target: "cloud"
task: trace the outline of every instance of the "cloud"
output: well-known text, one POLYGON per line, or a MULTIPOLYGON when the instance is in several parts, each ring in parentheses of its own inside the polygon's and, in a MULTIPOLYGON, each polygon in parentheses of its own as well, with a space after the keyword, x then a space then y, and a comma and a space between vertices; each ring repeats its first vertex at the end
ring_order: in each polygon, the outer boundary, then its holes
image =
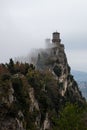
MULTIPOLYGON (((85 0, 58 0, 43 0, 45 1, 37 0, 10 0, 2 0, 4 1, 0 1, 0 46, 1 44, 0 51, 0 62, 4 62, 9 60, 7 59, 10 57, 16 57, 25 54, 27 54, 31 48, 37 48, 44 47, 44 39, 47 38, 51 38, 51 33, 57 30, 61 33, 61 37, 63 44, 64 44, 67 51, 72 51, 71 59, 73 59, 74 50, 87 50, 87 9, 86 4, 87 6, 87 1, 85 0)), ((78 53, 77 52, 76 56, 78 60, 78 53)), ((72 64, 74 64, 74 60, 73 62, 71 61, 72 64)), ((79 64, 79 60, 77 64, 79 64)))

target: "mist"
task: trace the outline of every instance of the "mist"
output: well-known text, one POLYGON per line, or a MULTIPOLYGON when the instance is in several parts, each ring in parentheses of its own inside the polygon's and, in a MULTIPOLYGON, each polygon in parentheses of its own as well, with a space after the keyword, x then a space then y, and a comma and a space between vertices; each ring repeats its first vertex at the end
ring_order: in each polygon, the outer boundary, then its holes
POLYGON ((87 1, 85 0, 65 0, 43 0, 45 1, 35 0, 30 1, 26 0, 7 0, 1 0, 0 3, 0 63, 4 63, 9 61, 10 57, 11 58, 15 59, 15 57, 25 56, 29 54, 31 49, 34 48, 44 48, 45 46, 44 40, 47 38, 52 38, 52 33, 56 31, 60 32, 61 36, 62 42, 65 46, 65 50, 67 54, 67 57, 71 66, 73 69, 77 69, 77 65, 79 70, 86 71, 87 69, 87 63, 82 61, 82 60, 78 62, 73 62, 75 61, 74 59, 78 60, 81 54, 84 55, 81 57, 85 58, 87 48, 87 9, 86 4, 87 6, 87 1), (74 51, 78 53, 75 53, 76 56, 74 56, 74 51), (86 52, 85 54, 82 52, 86 52), (72 53, 71 55, 68 53, 72 53))

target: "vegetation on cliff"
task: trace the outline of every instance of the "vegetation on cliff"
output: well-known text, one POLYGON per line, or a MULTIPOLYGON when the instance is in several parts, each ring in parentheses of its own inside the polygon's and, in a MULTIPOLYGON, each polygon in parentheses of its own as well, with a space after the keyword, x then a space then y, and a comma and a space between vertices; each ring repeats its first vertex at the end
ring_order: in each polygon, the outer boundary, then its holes
MULTIPOLYGON (((44 71, 40 71, 35 69, 35 67, 31 64, 25 63, 25 64, 17 62, 15 64, 11 58, 9 64, 1 64, 0 67, 0 126, 1 130, 6 129, 6 130, 10 130, 10 128, 13 130, 20 129, 20 128, 28 130, 40 130, 42 127, 42 130, 50 129, 51 130, 74 130, 72 129, 79 130, 85 130, 87 129, 86 118, 86 113, 87 115, 86 109, 86 105, 85 101, 81 95, 80 96, 78 101, 78 99, 68 88, 64 96, 61 95, 61 89, 63 89, 63 82, 60 83, 55 77, 48 69, 44 71)), ((61 74, 60 68, 58 71, 58 67, 55 67, 54 70, 55 74, 57 72, 59 77, 61 74)), ((71 87, 76 88, 74 87, 77 85, 74 81, 71 87)), ((70 77, 72 76, 67 76, 68 80, 72 80, 74 79, 70 77)))

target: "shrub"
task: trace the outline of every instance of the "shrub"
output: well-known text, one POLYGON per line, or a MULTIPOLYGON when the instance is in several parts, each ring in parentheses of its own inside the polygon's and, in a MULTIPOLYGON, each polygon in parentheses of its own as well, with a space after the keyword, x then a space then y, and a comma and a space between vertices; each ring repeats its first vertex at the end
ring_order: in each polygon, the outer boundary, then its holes
POLYGON ((5 81, 3 80, 9 80, 11 76, 8 74, 6 73, 1 75, 1 80, 5 81))
POLYGON ((77 104, 73 104, 67 103, 65 107, 60 113, 60 117, 57 124, 59 129, 60 130, 87 130, 86 126, 82 124, 84 124, 85 123, 81 120, 83 120, 82 117, 83 113, 83 109, 78 107, 78 105, 77 104))

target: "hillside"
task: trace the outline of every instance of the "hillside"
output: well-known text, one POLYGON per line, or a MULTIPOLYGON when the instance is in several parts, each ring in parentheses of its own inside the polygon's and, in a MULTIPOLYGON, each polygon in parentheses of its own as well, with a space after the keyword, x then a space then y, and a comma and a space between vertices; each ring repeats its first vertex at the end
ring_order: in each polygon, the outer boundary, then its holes
POLYGON ((69 130, 73 130, 77 128, 77 130, 87 130, 87 124, 85 123, 86 117, 83 115, 87 115, 86 110, 84 113, 86 102, 81 93, 76 82, 71 74, 64 49, 64 45, 61 42, 60 38, 59 33, 55 32, 53 36, 52 42, 49 48, 41 50, 35 60, 35 66, 32 64, 16 62, 15 64, 11 58, 9 63, 7 64, 1 64, 0 67, 0 129, 3 130, 69 130))

